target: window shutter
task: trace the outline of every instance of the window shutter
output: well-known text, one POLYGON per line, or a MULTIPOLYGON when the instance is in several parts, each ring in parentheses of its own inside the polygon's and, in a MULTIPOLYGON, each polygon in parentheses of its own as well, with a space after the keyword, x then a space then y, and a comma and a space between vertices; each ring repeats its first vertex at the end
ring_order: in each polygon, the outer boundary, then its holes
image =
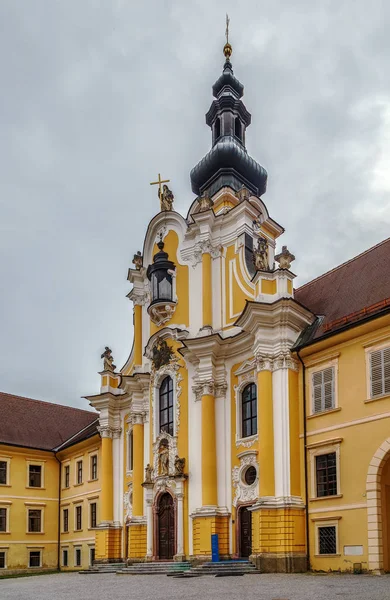
POLYGON ((322 408, 322 371, 313 374, 312 384, 313 390, 313 413, 321 412, 322 408))
POLYGON ((390 347, 371 352, 371 397, 375 397, 390 393, 390 347))
POLYGON ((334 367, 323 370, 324 390, 324 410, 328 410, 334 408, 334 367))
POLYGON ((313 413, 320 412, 334 408, 335 404, 334 375, 334 367, 329 367, 329 368, 313 373, 312 378, 312 397, 313 413))

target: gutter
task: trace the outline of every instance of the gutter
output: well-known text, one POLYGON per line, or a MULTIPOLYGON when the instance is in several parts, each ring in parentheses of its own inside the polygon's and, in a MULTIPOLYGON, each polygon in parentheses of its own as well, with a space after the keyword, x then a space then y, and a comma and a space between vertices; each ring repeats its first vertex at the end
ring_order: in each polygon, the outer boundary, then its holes
POLYGON ((308 494, 308 479, 307 456, 307 425, 306 402, 306 391, 305 378, 306 368, 304 363, 299 353, 299 349, 296 352, 299 359, 302 365, 302 372, 303 394, 303 410, 304 432, 304 477, 305 485, 306 523, 306 536, 307 558, 307 570, 310 571, 310 540, 309 531, 308 494))
POLYGON ((54 456, 57 461, 59 465, 59 469, 58 492, 58 525, 57 548, 57 570, 60 571, 60 544, 61 522, 61 468, 61 462, 58 458, 56 453, 55 451, 54 456))

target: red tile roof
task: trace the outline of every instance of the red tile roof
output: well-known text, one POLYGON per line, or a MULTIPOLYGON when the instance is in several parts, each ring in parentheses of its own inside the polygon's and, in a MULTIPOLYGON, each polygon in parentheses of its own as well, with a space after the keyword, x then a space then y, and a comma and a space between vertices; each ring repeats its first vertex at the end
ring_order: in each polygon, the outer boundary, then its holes
POLYGON ((71 407, 18 396, 0 392, 0 443, 5 443, 46 450, 51 450, 59 446, 96 420, 99 413, 79 409, 71 407))
POLYGON ((312 339, 316 339, 327 333, 332 332, 345 325, 353 322, 357 322, 369 315, 375 314, 389 307, 390 301, 390 237, 377 245, 295 290, 294 298, 318 316, 325 316, 322 322, 315 332, 312 339))

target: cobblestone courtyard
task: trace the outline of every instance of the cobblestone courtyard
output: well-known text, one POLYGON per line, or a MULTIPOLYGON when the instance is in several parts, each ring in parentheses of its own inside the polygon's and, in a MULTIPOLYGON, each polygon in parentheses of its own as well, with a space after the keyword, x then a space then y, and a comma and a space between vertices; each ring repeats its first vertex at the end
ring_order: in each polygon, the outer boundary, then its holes
POLYGON ((14 579, 0 580, 0 600, 77 600, 95 600, 99 598, 106 600, 161 600, 172 599, 199 600, 227 600, 231 599, 260 600, 337 600, 343 598, 357 600, 390 600, 390 576, 308 575, 248 575, 241 577, 230 577, 218 578, 207 576, 194 579, 181 580, 158 575, 150 576, 119 576, 111 574, 88 576, 75 573, 66 573, 14 579))

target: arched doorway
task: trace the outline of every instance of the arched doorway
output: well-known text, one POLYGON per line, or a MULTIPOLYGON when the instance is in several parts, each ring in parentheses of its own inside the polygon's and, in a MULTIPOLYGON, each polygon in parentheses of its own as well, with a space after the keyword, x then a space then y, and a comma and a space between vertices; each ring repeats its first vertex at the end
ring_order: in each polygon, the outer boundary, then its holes
POLYGON ((157 515, 157 534, 158 556, 159 560, 169 560, 173 558, 175 551, 175 523, 173 497, 168 493, 163 493, 159 499, 157 515))
POLYGON ((382 520, 383 551, 383 570, 390 573, 390 457, 388 456, 382 470, 381 479, 381 498, 382 520))
POLYGON ((246 505, 239 509, 239 556, 242 558, 248 558, 252 552, 252 514, 246 505))
POLYGON ((367 511, 368 519, 368 537, 371 543, 368 547, 369 555, 369 570, 379 573, 385 571, 390 571, 390 438, 388 438, 378 449, 371 460, 368 471, 366 483, 367 499, 371 502, 367 511))

